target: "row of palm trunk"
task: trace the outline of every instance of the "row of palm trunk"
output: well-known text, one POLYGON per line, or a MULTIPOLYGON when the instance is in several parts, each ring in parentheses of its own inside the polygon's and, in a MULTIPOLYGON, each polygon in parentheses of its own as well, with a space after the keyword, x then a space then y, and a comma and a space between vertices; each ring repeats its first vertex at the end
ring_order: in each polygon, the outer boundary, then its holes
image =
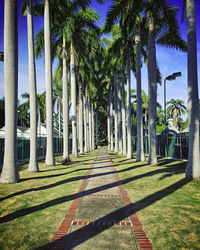
MULTIPOLYGON (((6 130, 4 160, 1 178, 1 183, 14 183, 19 181, 19 176, 17 164, 17 132, 16 126, 17 122, 17 101, 18 79, 18 40, 17 17, 17 1, 9 0, 5 1, 4 32, 4 44, 5 62, 4 66, 5 84, 5 124, 6 130)), ((36 78, 33 27, 32 0, 27 0, 27 5, 26 9, 27 13, 28 44, 29 58, 29 73, 30 95, 30 126, 31 130, 30 143, 30 157, 28 171, 33 172, 38 172, 37 147, 37 97, 36 78)), ((47 146, 45 163, 49 166, 55 165, 53 141, 53 105, 52 82, 51 34, 50 27, 50 0, 44 0, 44 34, 45 68, 46 94, 46 117, 47 139, 47 146)), ((80 90, 79 107, 79 145, 80 153, 83 153, 83 112, 84 114, 84 133, 85 151, 87 152, 94 149, 94 106, 85 90, 84 105, 82 103, 83 96, 80 90)), ((69 160, 69 102, 68 93, 67 70, 67 64, 65 50, 65 42, 63 42, 63 51, 62 55, 63 61, 63 161, 69 160)), ((75 57, 72 43, 71 48, 70 65, 71 87, 72 117, 72 155, 78 157, 77 114, 76 86, 75 63, 75 57)))
MULTIPOLYGON (((199 118, 198 95, 197 66, 196 32, 195 0, 188 0, 183 3, 186 4, 187 22, 187 32, 188 44, 187 48, 188 60, 188 98, 189 130, 189 150, 187 167, 186 172, 186 178, 199 179, 200 177, 200 152, 199 129, 199 118)), ((151 9, 157 2, 152 0, 148 1, 150 7, 147 11, 148 41, 147 45, 148 55, 148 94, 149 100, 148 106, 149 110, 148 125, 149 159, 149 163, 153 165, 157 165, 156 146, 156 114, 157 92, 157 75, 156 52, 156 25, 160 25, 156 21, 155 15, 151 9)), ((137 160, 144 160, 143 145, 143 131, 141 111, 140 107, 137 110, 137 142, 138 140, 137 149, 137 160)), ((141 98, 141 74, 139 73, 140 69, 140 45, 135 41, 136 49, 136 67, 137 89, 137 103, 138 101, 140 106, 141 98)), ((127 150, 131 151, 131 147, 129 131, 131 127, 129 116, 131 115, 129 108, 130 107, 128 102, 129 96, 129 87, 127 82, 127 134, 128 146, 127 150)), ((117 118, 115 118, 115 145, 115 151, 119 151, 118 147, 120 132, 118 129, 117 118)), ((127 1, 127 2, 122 1, 116 4, 116 9, 119 13, 119 6, 129 8, 131 2, 127 1)), ((113 21, 113 13, 111 7, 109 18, 113 21)), ((115 116, 118 117, 117 103, 115 106, 115 116)), ((110 145, 110 129, 108 129, 108 133, 109 149, 110 145)), ((138 31, 137 26, 137 20, 135 30, 137 38, 138 31)), ((168 1, 162 1, 164 8, 168 1)), ((118 12, 118 17, 123 14, 120 9, 120 15, 118 12)), ((108 121, 109 128, 113 124, 108 121)), ((118 96, 115 92, 115 98, 118 96)), ((126 74, 129 74, 129 69, 126 74)), ((117 92, 117 85, 115 90, 117 92)), ((129 64, 129 59, 127 64, 129 64)), ((129 157, 128 152, 127 155, 129 157)))

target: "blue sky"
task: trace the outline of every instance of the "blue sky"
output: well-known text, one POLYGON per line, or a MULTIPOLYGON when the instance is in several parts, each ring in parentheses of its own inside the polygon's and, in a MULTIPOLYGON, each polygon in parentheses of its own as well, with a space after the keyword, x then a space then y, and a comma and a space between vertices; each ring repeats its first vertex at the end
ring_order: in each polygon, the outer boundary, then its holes
MULTIPOLYGON (((163 79, 174 72, 181 71, 182 73, 182 77, 178 77, 176 80, 167 82, 167 102, 171 99, 180 99, 184 100, 186 106, 187 104, 187 54, 176 50, 163 47, 157 45, 157 60, 163 79)), ((28 69, 28 58, 27 35, 27 23, 26 18, 20 14, 20 8, 18 8, 18 17, 19 47, 19 68, 18 85, 19 83, 18 92, 18 98, 20 99, 21 94, 25 92, 29 92, 28 69)), ((45 89, 44 66, 43 59, 39 59, 41 60, 36 60, 36 64, 37 86, 38 93, 42 93, 45 89)), ((96 9, 101 19, 99 23, 101 26, 105 19, 108 8, 113 4, 111 0, 106 1, 106 3, 102 5, 95 0, 92 3, 92 8, 96 9)), ((182 5, 180 0, 173 0, 174 6, 179 6, 178 19, 179 21, 181 34, 184 39, 187 40, 187 35, 186 20, 181 24, 180 20, 181 20, 182 5)), ((0 0, 0 51, 3 51, 3 41, 4 5, 4 1, 0 0)), ((198 70, 198 75, 200 78, 200 14, 197 14, 197 36, 198 70)), ((142 87, 147 93, 148 86, 147 73, 147 69, 145 65, 143 65, 142 72, 142 87)), ((4 95, 4 91, 3 62, 0 62, 0 98, 4 95)), ((38 17, 34 19, 34 33, 36 34, 43 26, 43 17, 38 17)), ((163 105, 163 86, 158 86, 158 102, 163 105)), ((135 88, 136 84, 134 77, 132 73, 132 88, 135 88)), ((197 1, 197 5, 196 12, 200 13, 200 6, 200 2, 197 1)), ((22 0, 18 0, 18 5, 21 5, 22 0)), ((56 66, 54 62, 53 70, 56 66)), ((200 85, 199 87, 199 94, 200 92, 200 85)))

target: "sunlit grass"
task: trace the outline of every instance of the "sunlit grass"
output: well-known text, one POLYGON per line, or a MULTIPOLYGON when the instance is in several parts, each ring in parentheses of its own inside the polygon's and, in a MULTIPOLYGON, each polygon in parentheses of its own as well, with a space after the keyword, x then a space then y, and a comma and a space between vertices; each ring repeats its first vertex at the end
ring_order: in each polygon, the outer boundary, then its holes
POLYGON ((7 185, 0 184, 0 216, 4 218, 0 225, 0 249, 34 249, 50 242, 58 230, 61 223, 65 217, 70 206, 74 199, 74 196, 78 191, 84 177, 90 167, 96 151, 83 155, 76 159, 72 159, 72 162, 68 165, 62 165, 57 162, 55 167, 47 167, 43 162, 39 163, 40 173, 28 173, 27 169, 27 165, 21 167, 20 176, 21 181, 19 183, 7 185))
POLYGON ((146 163, 139 163, 134 159, 130 160, 112 153, 111 156, 122 181, 125 189, 132 202, 136 204, 136 209, 138 212, 139 218, 143 225, 143 228, 153 244, 154 249, 200 249, 200 181, 194 181, 188 182, 184 179, 185 175, 186 162, 161 159, 158 162, 158 166, 151 166, 146 163))

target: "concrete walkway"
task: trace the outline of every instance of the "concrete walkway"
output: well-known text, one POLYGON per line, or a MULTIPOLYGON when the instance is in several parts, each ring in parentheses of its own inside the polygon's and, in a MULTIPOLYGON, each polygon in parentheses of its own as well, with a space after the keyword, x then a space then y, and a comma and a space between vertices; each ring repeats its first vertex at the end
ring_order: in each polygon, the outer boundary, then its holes
POLYGON ((85 250, 102 249, 152 249, 152 246, 142 228, 142 226, 133 210, 133 205, 129 199, 122 185, 118 175, 108 155, 106 148, 100 148, 89 171, 87 176, 88 178, 83 181, 80 189, 81 197, 74 200, 65 219, 61 225, 59 230, 54 239, 51 249, 81 249, 85 250))

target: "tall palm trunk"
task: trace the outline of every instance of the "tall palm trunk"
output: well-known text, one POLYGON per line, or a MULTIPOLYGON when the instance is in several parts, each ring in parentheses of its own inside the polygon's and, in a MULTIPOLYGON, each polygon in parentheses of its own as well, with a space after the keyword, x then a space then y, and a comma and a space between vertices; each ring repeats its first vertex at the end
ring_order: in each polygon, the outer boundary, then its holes
POLYGON ((123 149, 123 155, 126 155, 127 151, 126 140, 126 117, 125 102, 125 95, 124 82, 122 82, 122 133, 123 149))
POLYGON ((87 93, 87 103, 86 101, 87 105, 86 107, 87 121, 87 141, 88 151, 90 151, 90 140, 89 136, 90 138, 89 129, 89 98, 87 93))
POLYGON ((98 113, 96 109, 96 131, 95 129, 96 133, 96 145, 98 148, 98 113))
POLYGON ((77 122, 76 120, 77 127, 76 125, 77 129, 77 150, 79 151, 80 150, 79 143, 79 103, 77 106, 77 114, 76 118, 77 116, 77 122))
POLYGON ((111 151, 115 150, 113 148, 113 81, 111 81, 111 88, 110 103, 110 149, 111 151))
POLYGON ((91 99, 89 98, 88 106, 89 104, 88 108, 89 112, 89 149, 91 152, 92 146, 92 121, 91 106, 91 99))
POLYGON ((94 114, 94 105, 92 102, 92 150, 96 149, 95 148, 95 147, 94 143, 95 145, 94 140, 94 130, 95 132, 94 125, 95 121, 94 114))
POLYGON ((116 72, 114 75, 114 82, 115 98, 115 103, 114 101, 115 105, 115 148, 114 152, 118 152, 118 90, 116 72))
POLYGON ((35 65, 34 50, 33 26, 32 5, 32 0, 28 0, 27 3, 27 22, 28 40, 28 44, 29 64, 29 76, 30 96, 30 128, 31 132, 30 139, 30 157, 28 171, 31 172, 38 172, 39 170, 37 160, 37 100, 36 79, 35 65))
POLYGON ((5 99, 5 128, 6 132, 5 137, 5 144, 4 159, 3 168, 0 181, 2 183, 16 183, 19 179, 18 169, 16 164, 17 158, 16 144, 17 136, 17 109, 16 111, 17 103, 18 77, 18 42, 17 19, 17 1, 7 0, 4 6, 4 65, 5 99))
POLYGON ((87 137, 87 105, 86 94, 85 92, 84 99, 84 152, 88 152, 88 148, 87 137))
POLYGON ((45 52, 45 71, 46 91, 46 118, 47 138, 47 144, 46 159, 45 161, 46 165, 50 166, 55 165, 54 159, 53 138, 53 103, 52 82, 52 75, 51 54, 51 42, 50 37, 51 39, 50 28, 50 4, 49 0, 45 0, 44 17, 44 32, 45 52))
POLYGON ((63 36, 63 52, 62 56, 63 60, 63 161, 68 161, 69 159, 69 103, 68 90, 67 71, 66 53, 65 44, 65 39, 63 36))
POLYGON ((61 102, 59 97, 58 101, 58 105, 59 117, 59 139, 61 136, 61 102))
POLYGON ((130 94, 131 90, 130 73, 130 56, 128 52, 127 65, 127 158, 131 159, 132 157, 132 151, 131 134, 131 96, 130 94))
POLYGON ((110 123, 110 112, 111 98, 111 87, 109 88, 108 99, 108 103, 107 118, 107 129, 108 137, 107 135, 108 139, 108 150, 110 150, 111 146, 111 135, 110 128, 111 130, 110 123))
POLYGON ((142 105, 141 85, 141 44, 140 25, 139 20, 137 20, 136 27, 136 34, 135 38, 136 50, 136 74, 137 100, 137 161, 144 161, 145 159, 144 153, 143 134, 143 124, 142 105))
POLYGON ((80 78, 79 91, 79 143, 80 153, 83 154, 83 104, 82 89, 82 82, 80 78))
POLYGON ((39 136, 40 138, 41 136, 41 116, 40 109, 40 105, 38 102, 37 105, 38 103, 37 108, 37 119, 38 125, 37 125, 39 136))
POLYGON ((186 171, 186 178, 199 179, 200 177, 200 153, 199 130, 199 116, 198 91, 197 68, 197 58, 196 35, 196 25, 195 4, 195 0, 186 0, 187 10, 187 26, 188 48, 188 103, 189 137, 189 146, 188 161, 186 171))
POLYGON ((78 156, 77 147, 77 127, 76 121, 77 123, 77 117, 76 98, 76 88, 75 71, 75 59, 74 50, 72 44, 71 45, 71 54, 70 63, 71 81, 71 94, 72 112, 72 154, 75 158, 76 157, 78 156))
POLYGON ((154 27, 154 20, 152 15, 153 14, 149 12, 149 24, 148 45, 148 94, 149 98, 148 99, 149 119, 149 124, 148 122, 149 130, 149 164, 155 165, 157 164, 156 147, 156 117, 157 97, 157 78, 156 73, 157 75, 156 58, 156 53, 154 27))
POLYGON ((122 106, 121 101, 122 103, 121 87, 119 83, 118 85, 118 127, 119 137, 118 141, 119 139, 119 144, 118 153, 121 154, 122 154, 123 150, 122 137, 122 106))

